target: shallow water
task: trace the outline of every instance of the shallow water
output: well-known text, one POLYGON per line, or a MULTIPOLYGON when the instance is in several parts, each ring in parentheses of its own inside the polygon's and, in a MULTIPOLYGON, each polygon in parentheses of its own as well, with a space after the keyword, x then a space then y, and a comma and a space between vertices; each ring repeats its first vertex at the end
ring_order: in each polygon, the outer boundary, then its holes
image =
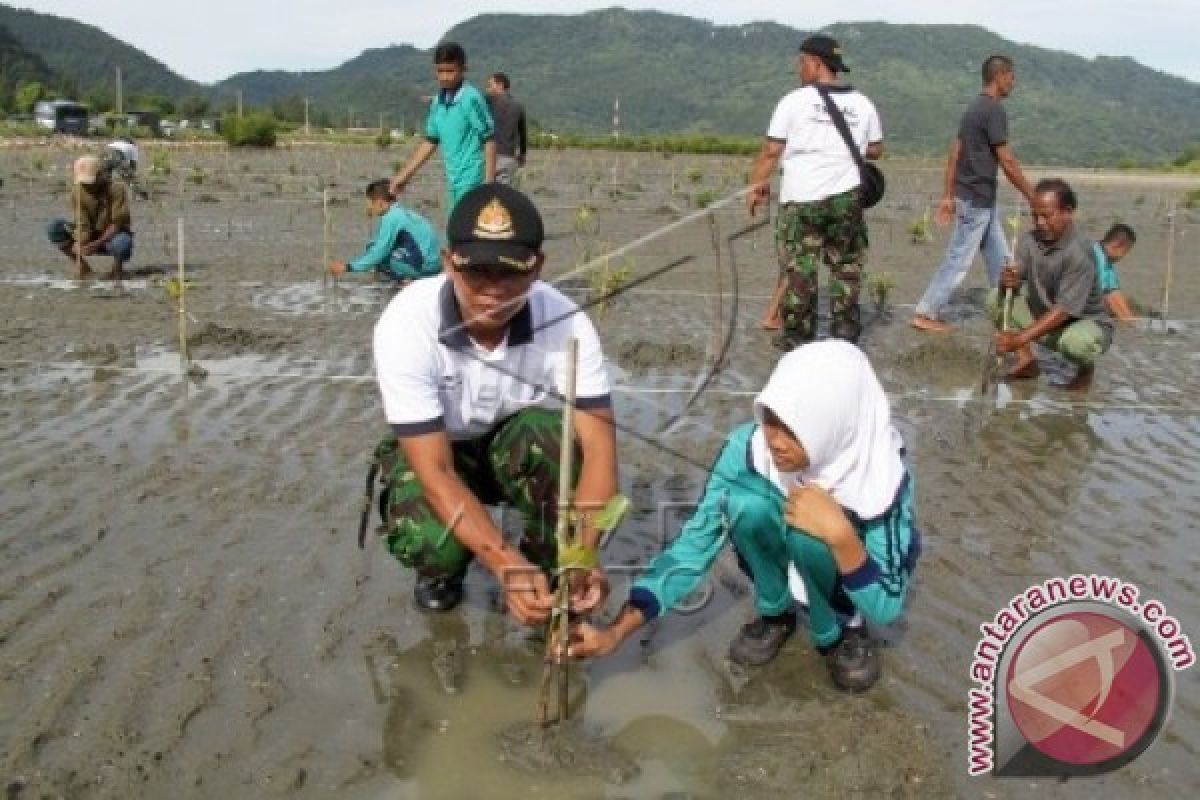
MULTIPOLYGON (((216 226, 213 241, 198 247, 197 290, 188 296, 194 356, 209 374, 182 379, 175 350, 177 313, 153 286, 102 300, 31 270, 46 248, 34 235, 4 244, 21 256, 0 270, 0 438, 0 780, 20 797, 606 797, 954 796, 1184 797, 1199 782, 1200 698, 1195 670, 1177 674, 1175 707, 1165 733, 1151 750, 1118 774, 1085 782, 971 780, 965 777, 968 665, 979 627, 1018 591, 1050 576, 1093 571, 1134 581, 1200 638, 1197 535, 1200 429, 1198 329, 1187 321, 1120 331, 1089 395, 1075 398, 1038 382, 977 393, 986 333, 977 297, 961 298, 961 334, 936 341, 909 330, 905 308, 870 317, 864 343, 890 395, 913 462, 926 547, 906 618, 885 634, 885 679, 865 697, 847 698, 831 689, 823 664, 801 634, 764 670, 737 671, 724 658, 728 643, 751 612, 750 589, 727 552, 691 612, 662 619, 610 659, 574 670, 579 725, 561 743, 577 760, 552 767, 513 743, 512 730, 532 719, 540 649, 497 613, 493 581, 475 570, 463 611, 430 619, 411 608, 411 579, 377 545, 360 552, 354 542, 369 452, 384 426, 371 376, 370 331, 386 293, 359 278, 328 291, 313 273, 321 236, 290 225, 295 208, 222 200, 221 213, 256 219, 235 232, 297 229, 288 246, 258 244, 216 226), (461 687, 448 695, 433 663, 452 640, 462 657, 461 687)), ((756 324, 774 277, 768 237, 739 250, 739 303, 707 261, 708 228, 704 224, 638 254, 635 272, 691 252, 696 259, 593 315, 614 367, 624 490, 635 506, 606 551, 618 604, 631 572, 661 549, 687 514, 726 431, 743 421, 776 356, 756 324)), ((880 222, 872 258, 897 273, 896 303, 914 300, 939 250, 914 248, 880 222)), ((604 236, 622 242, 665 221, 613 207, 601 211, 604 236)), ((1185 320, 1200 317, 1200 272, 1178 267, 1171 312, 1185 320)), ((547 216, 559 262, 572 250, 569 186, 547 216)), ((141 206, 140 252, 149 260, 173 212, 141 206)), ((1154 297, 1152 236, 1127 276, 1133 292, 1154 297)), ((1063 364, 1049 360, 1049 377, 1068 374, 1063 364)), ((901 231, 906 211, 885 208, 901 231)), ((52 211, 51 200, 13 215, 52 211)), ((362 224, 340 207, 347 230, 362 224)))

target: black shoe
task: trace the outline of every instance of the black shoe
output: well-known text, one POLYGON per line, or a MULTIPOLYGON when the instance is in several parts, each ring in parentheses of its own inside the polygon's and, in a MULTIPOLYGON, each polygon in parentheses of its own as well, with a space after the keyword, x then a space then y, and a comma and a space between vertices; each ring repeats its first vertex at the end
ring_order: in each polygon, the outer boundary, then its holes
POLYGON ((794 612, 788 612, 783 614, 769 617, 760 616, 745 625, 730 646, 729 657, 733 662, 746 666, 762 666, 773 660, 784 644, 796 630, 796 616, 794 612))
POLYGON ((840 318, 835 320, 831 323, 830 336, 833 338, 844 340, 856 345, 861 334, 861 326, 854 318, 840 318))
POLYGON ((418 607, 425 611, 442 612, 452 610, 460 604, 463 598, 463 575, 453 576, 417 576, 414 592, 414 599, 418 607))
POLYGON ((864 625, 846 628, 840 641, 826 652, 825 656, 832 680, 837 687, 845 691, 860 692, 867 690, 877 682, 881 675, 881 659, 864 625))

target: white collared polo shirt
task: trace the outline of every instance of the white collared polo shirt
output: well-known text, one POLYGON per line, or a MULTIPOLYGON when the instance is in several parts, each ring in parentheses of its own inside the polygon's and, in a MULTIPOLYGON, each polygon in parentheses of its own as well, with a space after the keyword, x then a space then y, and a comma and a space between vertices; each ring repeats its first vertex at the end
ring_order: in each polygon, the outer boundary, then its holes
POLYGON ((388 423, 399 438, 444 431, 453 442, 477 438, 491 431, 500 422, 525 408, 559 408, 565 388, 567 342, 573 336, 578 339, 577 409, 607 408, 611 405, 610 386, 599 338, 588 316, 573 302, 547 283, 535 281, 524 306, 511 323, 505 340, 491 352, 479 346, 467 335, 451 281, 444 275, 414 282, 393 298, 375 326, 373 347, 376 373, 388 423))

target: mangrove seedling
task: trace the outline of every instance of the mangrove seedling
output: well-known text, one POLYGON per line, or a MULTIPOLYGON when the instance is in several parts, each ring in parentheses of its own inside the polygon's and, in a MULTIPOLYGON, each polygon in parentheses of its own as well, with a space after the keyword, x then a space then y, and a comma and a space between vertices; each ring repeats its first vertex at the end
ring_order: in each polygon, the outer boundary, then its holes
POLYGON ((596 313, 602 315, 607 312, 616 294, 628 283, 632 275, 633 265, 629 259, 622 259, 614 263, 607 257, 598 268, 592 270, 589 285, 592 303, 596 313))
POLYGON ((927 208, 921 217, 914 220, 909 226, 908 231, 912 244, 926 244, 933 241, 932 224, 931 211, 927 208))
POLYGON ((867 284, 868 290, 879 312, 883 312, 887 306, 891 290, 895 287, 895 280, 891 272, 871 273, 868 279, 867 284))

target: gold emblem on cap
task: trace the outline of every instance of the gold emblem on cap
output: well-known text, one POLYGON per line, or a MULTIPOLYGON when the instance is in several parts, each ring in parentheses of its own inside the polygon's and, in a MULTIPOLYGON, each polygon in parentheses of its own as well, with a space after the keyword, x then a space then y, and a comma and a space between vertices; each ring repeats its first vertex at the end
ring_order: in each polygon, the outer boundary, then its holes
POLYGON ((515 235, 511 213, 499 202, 498 198, 494 198, 479 212, 473 233, 476 238, 488 240, 497 240, 512 239, 515 235))

